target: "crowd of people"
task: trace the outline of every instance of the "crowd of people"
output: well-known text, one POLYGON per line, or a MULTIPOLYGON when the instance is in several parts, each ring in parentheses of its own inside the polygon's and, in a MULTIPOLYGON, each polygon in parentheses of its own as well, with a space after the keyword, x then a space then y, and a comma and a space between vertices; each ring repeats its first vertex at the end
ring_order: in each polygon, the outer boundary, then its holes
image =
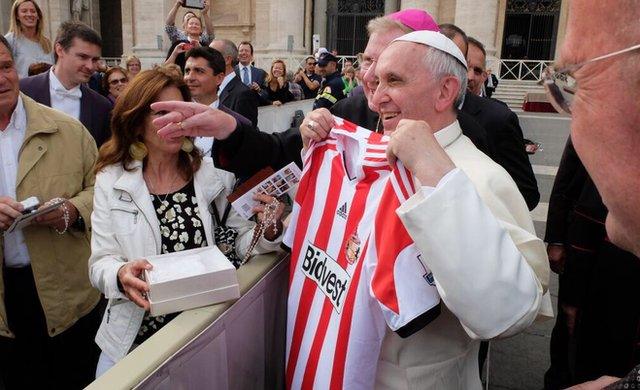
POLYGON ((43 14, 35 0, 15 0, 8 34, 0 38, 0 229, 7 230, 24 210, 23 200, 36 195, 45 207, 55 202, 60 206, 2 237, 0 292, 0 379, 6 388, 83 388, 178 315, 150 316, 143 271, 153 268, 145 257, 224 243, 226 256, 238 269, 250 256, 287 247, 291 250, 285 383, 288 388, 479 388, 489 341, 521 333, 535 320, 553 317, 548 288, 550 270, 560 274, 560 293, 545 388, 627 388, 639 385, 636 370, 621 380, 635 365, 640 310, 636 309, 639 242, 636 136, 638 91, 616 78, 625 94, 615 100, 603 74, 617 72, 637 80, 631 59, 639 33, 621 33, 600 19, 638 20, 640 10, 629 1, 614 10, 596 1, 572 2, 561 68, 548 70, 543 81, 554 106, 573 115, 572 129, 551 195, 545 243, 536 236, 530 213, 541 198, 517 115, 502 102, 489 98, 499 83, 487 68, 484 44, 453 24, 440 24, 424 10, 408 9, 370 20, 366 47, 353 64, 322 48, 292 73, 279 58, 266 71, 255 66, 253 43, 215 38, 206 0, 200 15, 187 10, 178 29, 175 22, 184 0, 177 0, 166 19, 165 31, 172 44, 165 62, 144 71, 140 58, 128 55, 120 66, 107 67, 101 59, 102 39, 93 29, 78 21, 63 22, 53 42, 43 34, 43 14), (227 197, 240 183, 265 167, 280 168, 293 161, 303 169, 303 177, 287 220, 282 199, 258 193, 255 219, 245 220, 230 207, 227 197), (258 106, 279 106, 300 99, 315 99, 301 126, 270 134, 258 129, 258 106), (323 252, 327 284, 308 267, 323 252), (575 97, 560 85, 569 75, 579 82, 575 97), (596 32, 589 27, 592 22, 604 27, 596 32), (583 38, 592 36, 597 45, 589 45, 583 38), (612 304, 602 320, 602 308, 612 304))

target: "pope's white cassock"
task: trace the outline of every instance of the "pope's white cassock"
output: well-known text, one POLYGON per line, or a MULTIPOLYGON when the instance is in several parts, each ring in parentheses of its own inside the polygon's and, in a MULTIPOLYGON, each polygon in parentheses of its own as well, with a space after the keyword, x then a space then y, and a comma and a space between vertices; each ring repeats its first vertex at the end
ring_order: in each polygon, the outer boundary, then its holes
POLYGON ((444 304, 440 316, 420 331, 405 339, 388 329, 384 340, 378 365, 376 387, 382 389, 481 389, 478 370, 478 352, 480 340, 511 336, 525 329, 538 317, 552 317, 550 299, 546 292, 549 276, 549 270, 544 243, 536 236, 528 209, 514 182, 505 170, 477 149, 462 132, 457 121, 434 134, 457 167, 440 180, 436 188, 424 187, 398 209, 397 213, 424 256, 424 260, 433 273, 439 293, 444 304))

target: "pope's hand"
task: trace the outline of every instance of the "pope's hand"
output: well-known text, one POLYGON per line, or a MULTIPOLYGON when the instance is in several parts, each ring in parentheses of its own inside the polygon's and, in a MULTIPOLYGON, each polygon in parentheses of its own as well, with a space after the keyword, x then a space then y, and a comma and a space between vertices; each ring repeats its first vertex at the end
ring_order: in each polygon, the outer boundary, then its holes
POLYGON ((151 104, 151 109, 162 115, 152 121, 158 130, 158 134, 161 138, 168 139, 179 138, 185 136, 189 136, 194 137, 198 136, 213 137, 219 140, 225 140, 236 129, 237 123, 236 119, 232 116, 220 110, 204 105, 198 103, 177 101, 164 101, 151 104))
POLYGON ((389 134, 390 138, 389 144, 387 150, 387 155, 391 164, 397 159, 401 161, 407 169, 413 173, 420 181, 422 185, 436 187, 439 181, 449 172, 455 168, 455 165, 437 141, 430 126, 426 122, 421 121, 402 119, 398 124, 395 130, 389 134))

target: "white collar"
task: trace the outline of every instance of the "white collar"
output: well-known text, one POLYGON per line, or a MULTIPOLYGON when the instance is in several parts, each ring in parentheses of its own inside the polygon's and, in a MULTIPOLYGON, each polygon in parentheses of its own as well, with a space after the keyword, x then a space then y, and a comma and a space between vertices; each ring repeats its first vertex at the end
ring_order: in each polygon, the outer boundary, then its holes
POLYGON ((58 92, 62 94, 66 94, 75 96, 79 97, 83 96, 79 85, 71 89, 66 89, 64 86, 56 76, 52 68, 49 72, 50 80, 50 89, 54 91, 58 92))
POLYGON ((27 123, 26 111, 23 102, 22 97, 18 96, 17 104, 11 116, 8 124, 4 131, 12 129, 16 129, 19 132, 25 133, 26 129, 27 123))
POLYGON ((215 109, 218 109, 219 105, 219 99, 217 99, 208 106, 215 109))
POLYGON ((235 72, 232 72, 225 76, 225 77, 219 87, 218 94, 218 96, 220 96, 222 92, 233 78, 236 76, 235 72))
POLYGON ((446 149, 449 146, 455 141, 462 135, 462 131, 460 127, 459 122, 456 120, 449 125, 434 133, 435 138, 442 147, 446 149))
POLYGON ((244 65, 240 63, 239 66, 240 64, 240 68, 246 68, 250 70, 251 70, 252 65, 250 62, 248 65, 244 65))

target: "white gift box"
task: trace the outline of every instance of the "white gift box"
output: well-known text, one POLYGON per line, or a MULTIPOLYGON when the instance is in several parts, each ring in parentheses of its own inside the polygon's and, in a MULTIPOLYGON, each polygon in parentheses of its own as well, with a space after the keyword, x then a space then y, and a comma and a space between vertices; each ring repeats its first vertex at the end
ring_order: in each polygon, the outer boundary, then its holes
POLYGON ((147 259, 153 266, 152 270, 145 270, 145 278, 151 287, 147 297, 150 303, 150 312, 152 316, 161 315, 209 305, 239 298, 240 292, 235 268, 216 246, 211 246, 200 248, 162 255, 148 256, 147 259))

